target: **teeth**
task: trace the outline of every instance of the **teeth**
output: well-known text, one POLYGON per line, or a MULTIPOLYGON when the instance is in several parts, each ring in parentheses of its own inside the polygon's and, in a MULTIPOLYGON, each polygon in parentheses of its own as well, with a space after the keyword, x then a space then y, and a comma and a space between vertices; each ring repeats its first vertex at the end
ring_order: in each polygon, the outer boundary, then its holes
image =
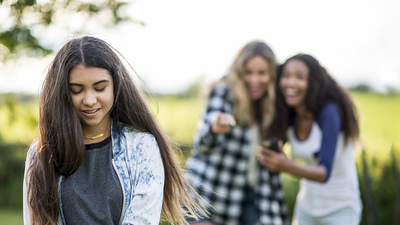
POLYGON ((93 113, 97 111, 99 109, 94 109, 96 110, 88 111, 83 111, 86 113, 93 113))
POLYGON ((294 95, 297 94, 295 90, 291 89, 287 89, 286 92, 286 94, 290 95, 294 95))

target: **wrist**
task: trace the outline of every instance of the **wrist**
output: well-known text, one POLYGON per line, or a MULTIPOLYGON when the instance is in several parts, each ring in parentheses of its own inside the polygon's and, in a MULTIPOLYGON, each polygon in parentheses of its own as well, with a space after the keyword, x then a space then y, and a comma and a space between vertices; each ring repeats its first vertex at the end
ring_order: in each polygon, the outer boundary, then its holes
POLYGON ((285 172, 290 173, 292 170, 293 166, 293 162, 289 159, 286 157, 285 156, 282 167, 282 172, 285 172))

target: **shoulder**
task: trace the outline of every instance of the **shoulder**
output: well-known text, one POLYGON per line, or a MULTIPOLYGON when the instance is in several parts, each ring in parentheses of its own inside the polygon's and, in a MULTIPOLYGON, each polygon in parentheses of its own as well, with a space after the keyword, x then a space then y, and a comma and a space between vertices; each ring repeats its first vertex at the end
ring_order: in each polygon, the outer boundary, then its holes
POLYGON ((157 149, 158 152, 158 146, 156 140, 156 139, 152 133, 139 131, 135 128, 129 125, 122 123, 118 123, 117 125, 117 129, 118 131, 117 136, 122 137, 125 139, 127 145, 131 147, 127 149, 135 149, 139 151, 143 150, 144 148, 147 149, 157 149))
POLYGON ((34 142, 33 142, 28 150, 26 160, 28 161, 32 159, 33 157, 33 159, 36 158, 37 149, 38 145, 38 142, 36 141, 34 142))
POLYGON ((155 141, 155 137, 151 133, 147 132, 140 131, 135 128, 132 126, 122 123, 118 123, 117 126, 117 130, 118 134, 123 135, 126 139, 139 140, 155 141))
POLYGON ((221 107, 224 103, 229 102, 232 100, 231 92, 230 91, 230 87, 225 83, 219 83, 212 87, 211 92, 210 92, 208 97, 209 101, 209 105, 212 107, 221 107))
POLYGON ((324 127, 323 126, 328 124, 333 125, 339 129, 340 129, 341 125, 341 121, 339 108, 338 107, 335 103, 331 102, 329 102, 323 106, 316 119, 317 122, 320 127, 324 127))
POLYGON ((329 118, 334 117, 338 117, 340 113, 339 114, 339 110, 338 105, 332 102, 327 102, 322 108, 319 113, 318 118, 322 119, 327 117, 329 118))
POLYGON ((211 99, 214 96, 226 96, 229 92, 229 86, 225 83, 219 83, 212 87, 210 94, 211 99))

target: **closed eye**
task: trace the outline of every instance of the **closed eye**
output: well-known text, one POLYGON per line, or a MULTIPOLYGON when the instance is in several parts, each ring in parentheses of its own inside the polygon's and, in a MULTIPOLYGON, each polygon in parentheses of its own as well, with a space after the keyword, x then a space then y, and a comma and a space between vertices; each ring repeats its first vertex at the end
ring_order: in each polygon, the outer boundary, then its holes
POLYGON ((99 92, 100 92, 104 91, 106 87, 105 87, 98 89, 99 88, 94 89, 99 92))
POLYGON ((78 94, 82 92, 82 90, 76 91, 75 91, 71 89, 70 90, 72 94, 78 94))

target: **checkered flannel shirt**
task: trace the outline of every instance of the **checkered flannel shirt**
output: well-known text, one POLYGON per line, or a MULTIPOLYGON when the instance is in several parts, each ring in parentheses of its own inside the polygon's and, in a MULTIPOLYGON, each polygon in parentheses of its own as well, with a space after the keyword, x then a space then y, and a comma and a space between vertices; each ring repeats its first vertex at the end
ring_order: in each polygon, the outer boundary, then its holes
MULTIPOLYGON (((212 135, 210 132, 211 123, 217 115, 217 111, 233 114, 233 99, 229 91, 228 86, 223 83, 213 89, 205 112, 203 115, 203 123, 200 127, 196 136, 192 155, 188 160, 186 165, 187 171, 186 175, 190 183, 195 187, 202 197, 212 205, 211 212, 211 218, 213 222, 222 225, 233 225, 238 224, 246 194, 245 192, 247 171, 249 167, 249 160, 251 136, 250 127, 237 125, 233 127, 229 133, 212 135)), ((259 215, 258 224, 266 225, 270 225, 288 224, 287 211, 284 201, 284 197, 279 174, 271 172, 258 164, 260 171, 258 179, 258 184, 254 189, 256 196, 256 206, 259 215)))

